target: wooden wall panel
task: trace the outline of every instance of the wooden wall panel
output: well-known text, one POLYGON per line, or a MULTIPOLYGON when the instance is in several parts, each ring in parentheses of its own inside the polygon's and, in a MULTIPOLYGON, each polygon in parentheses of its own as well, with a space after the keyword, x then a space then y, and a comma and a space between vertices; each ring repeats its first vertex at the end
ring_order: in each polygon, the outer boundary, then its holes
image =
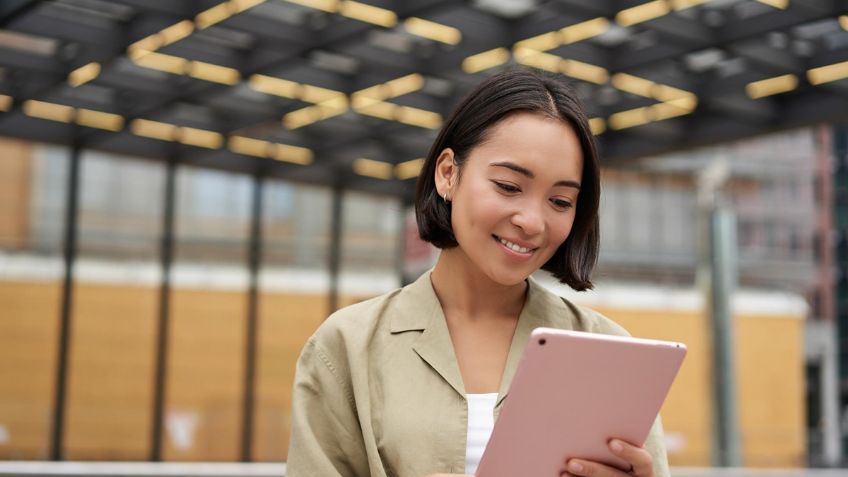
POLYGON ((30 209, 30 193, 32 170, 32 147, 30 143, 22 141, 0 138, 0 204, 0 236, 0 248, 11 249, 23 248, 28 240, 28 232, 30 209))

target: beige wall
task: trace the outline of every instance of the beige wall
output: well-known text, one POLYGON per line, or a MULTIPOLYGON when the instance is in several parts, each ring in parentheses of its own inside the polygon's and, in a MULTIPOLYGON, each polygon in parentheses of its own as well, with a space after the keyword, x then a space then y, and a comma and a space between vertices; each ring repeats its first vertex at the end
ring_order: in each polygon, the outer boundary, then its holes
MULTIPOLYGON (((66 445, 69 457, 84 459, 143 459, 148 455, 158 292, 150 288, 80 284, 75 291, 66 445)), ((164 456, 169 460, 235 460, 239 458, 246 304, 246 293, 176 289, 172 298, 166 411, 195 423, 190 446, 183 449, 166 428, 164 456)), ((740 316, 737 321, 736 344, 740 420, 746 466, 800 466, 805 458, 803 323, 798 317, 740 316)), ((0 282, 0 424, 9 428, 10 442, 0 445, 0 458, 44 458, 49 440, 50 404, 52 399, 60 290, 57 284, 0 282)), ((261 293, 259 304, 256 416, 254 459, 262 461, 284 461, 288 444, 290 394, 295 361, 305 340, 325 318, 327 301, 323 295, 261 293)), ((712 377, 706 320, 700 313, 660 310, 597 309, 640 336, 686 342, 690 351, 662 411, 670 446, 669 455, 672 465, 708 465, 710 461, 710 437, 712 377)), ((347 296, 342 303, 357 301, 347 296)))

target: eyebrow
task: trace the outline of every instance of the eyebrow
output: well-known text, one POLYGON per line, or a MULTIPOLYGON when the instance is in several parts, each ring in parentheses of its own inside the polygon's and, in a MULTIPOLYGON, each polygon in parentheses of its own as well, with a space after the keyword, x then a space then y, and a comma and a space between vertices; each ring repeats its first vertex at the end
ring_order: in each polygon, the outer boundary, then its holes
MULTIPOLYGON (((526 168, 510 162, 499 162, 490 164, 490 166, 497 167, 504 167, 531 179, 535 178, 535 174, 533 172, 526 168)), ((572 180, 560 180, 553 185, 558 186, 572 187, 580 190, 580 183, 572 180)))

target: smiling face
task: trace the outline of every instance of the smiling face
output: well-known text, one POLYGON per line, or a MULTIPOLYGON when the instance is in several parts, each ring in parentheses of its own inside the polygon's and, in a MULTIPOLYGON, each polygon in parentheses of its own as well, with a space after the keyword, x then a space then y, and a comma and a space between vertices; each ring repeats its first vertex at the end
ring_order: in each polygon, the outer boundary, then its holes
POLYGON ((489 132, 488 139, 473 149, 459 174, 450 149, 443 151, 436 164, 436 185, 440 195, 446 195, 452 204, 451 221, 454 235, 459 246, 450 252, 497 284, 509 286, 520 283, 546 263, 569 235, 574 221, 583 167, 583 156, 580 142, 572 127, 563 121, 532 113, 517 113, 496 124, 489 132))

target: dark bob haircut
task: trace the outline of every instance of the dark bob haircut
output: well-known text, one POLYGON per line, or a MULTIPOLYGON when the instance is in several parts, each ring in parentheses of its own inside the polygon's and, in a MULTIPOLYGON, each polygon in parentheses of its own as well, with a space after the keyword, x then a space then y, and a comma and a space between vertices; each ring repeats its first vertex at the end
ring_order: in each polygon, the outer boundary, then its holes
POLYGON ((583 157, 581 188, 577 202, 575 219, 569 236, 542 269, 550 272, 561 282, 576 290, 592 289, 591 274, 597 261, 599 246, 599 223, 598 212, 600 192, 600 179, 597 148, 584 110, 574 91, 562 78, 531 70, 516 68, 490 77, 469 93, 445 123, 427 156, 417 183, 415 207, 420 237, 439 248, 451 248, 458 245, 452 230, 450 203, 443 201, 436 190, 435 179, 436 161, 444 149, 449 148, 453 150, 461 182, 461 171, 472 150, 487 139, 487 135, 493 126, 512 114, 526 112, 541 114, 564 122, 572 127, 580 141, 583 157))

